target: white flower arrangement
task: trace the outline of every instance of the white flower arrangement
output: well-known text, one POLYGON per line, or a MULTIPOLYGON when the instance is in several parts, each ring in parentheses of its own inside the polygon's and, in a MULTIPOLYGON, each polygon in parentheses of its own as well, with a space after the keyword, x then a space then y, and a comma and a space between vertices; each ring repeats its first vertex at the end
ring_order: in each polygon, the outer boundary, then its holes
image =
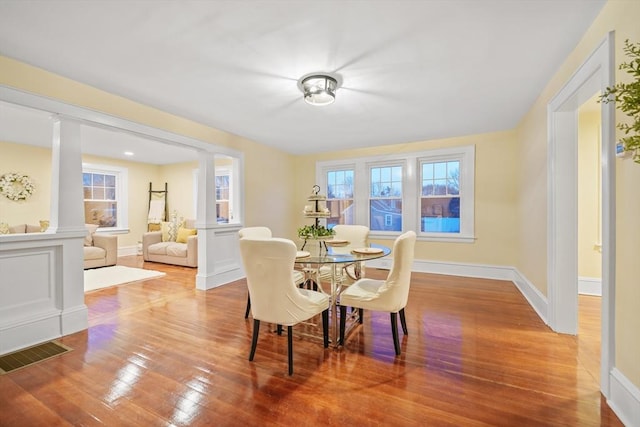
POLYGON ((0 193, 9 199, 15 201, 20 201, 28 199, 32 195, 35 190, 35 186, 28 176, 17 173, 6 173, 0 177, 0 193))

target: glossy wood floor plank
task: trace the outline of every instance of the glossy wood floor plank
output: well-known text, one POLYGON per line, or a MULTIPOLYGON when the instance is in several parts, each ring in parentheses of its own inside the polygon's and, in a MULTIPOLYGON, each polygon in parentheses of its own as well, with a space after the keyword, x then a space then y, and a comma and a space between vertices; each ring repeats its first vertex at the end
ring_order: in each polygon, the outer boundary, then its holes
MULTIPOLYGON (((364 324, 355 329, 341 349, 323 349, 319 340, 294 335, 294 376, 287 376, 287 335, 278 336, 270 325, 262 325, 255 360, 248 362, 253 321, 244 317, 247 288, 243 280, 205 292, 194 289, 195 269, 142 262, 138 256, 118 259, 119 264, 165 271, 164 277, 86 293, 90 329, 60 339, 74 351, 0 377, 0 426, 78 425, 135 426, 347 425, 522 426, 621 426, 598 392, 599 340, 599 311, 581 307, 580 337, 569 337, 551 332, 510 282, 413 273, 409 304, 406 309, 409 336, 400 335, 402 356, 395 357, 388 313, 365 312, 364 324)), ((387 272, 368 268, 368 276, 383 278, 387 272)), ((312 326, 300 326, 297 331, 313 331, 312 326)))

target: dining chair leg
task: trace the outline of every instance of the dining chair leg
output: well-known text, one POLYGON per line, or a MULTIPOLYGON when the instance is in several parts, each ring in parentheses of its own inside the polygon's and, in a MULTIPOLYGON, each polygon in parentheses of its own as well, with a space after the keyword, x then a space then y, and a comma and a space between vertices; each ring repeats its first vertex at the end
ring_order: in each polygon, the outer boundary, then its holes
POLYGON ((275 326, 277 326, 276 332, 277 330, 277 335, 281 336, 282 334, 282 325, 279 324, 275 326))
POLYGON ((291 376, 293 373, 293 341, 292 326, 288 326, 287 330, 288 338, 288 374, 291 376))
POLYGON ((254 324, 253 333, 252 344, 249 359, 251 361, 253 361, 257 344, 259 329, 260 325, 260 321, 256 319, 254 319, 254 324))
POLYGON ((391 319, 392 337, 393 335, 394 346, 396 355, 400 355, 401 353, 399 342, 397 326, 397 313, 392 312, 391 314, 390 312, 391 319))
POLYGON ((364 319, 364 309, 360 308, 357 310, 359 310, 358 314, 359 320, 358 320, 360 324, 362 324, 364 319))
POLYGON ((344 345, 345 330, 346 322, 346 306, 341 305, 340 308, 340 312, 339 341, 338 345, 344 345))
POLYGON ((399 312, 400 316, 400 320, 402 328, 404 335, 408 335, 408 331, 406 322, 405 311, 403 307, 399 312))
POLYGON ((323 332, 324 344, 324 348, 328 348, 329 344, 329 338, 328 334, 329 324, 329 313, 328 309, 322 312, 323 332))
POLYGON ((245 319, 247 319, 250 311, 251 305, 250 295, 248 293, 246 309, 245 314, 245 319))

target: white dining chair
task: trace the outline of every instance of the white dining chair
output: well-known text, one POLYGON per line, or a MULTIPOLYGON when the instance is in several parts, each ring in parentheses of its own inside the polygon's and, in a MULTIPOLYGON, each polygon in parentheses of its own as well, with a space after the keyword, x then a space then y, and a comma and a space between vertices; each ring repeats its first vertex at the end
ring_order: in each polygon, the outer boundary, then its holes
POLYGON ((350 307, 359 308, 359 323, 363 322, 364 310, 382 311, 390 312, 392 334, 396 356, 401 354, 397 328, 397 316, 399 312, 403 334, 408 335, 404 309, 407 303, 411 278, 411 269, 413 261, 416 236, 415 232, 409 231, 399 236, 395 241, 392 249, 393 259, 392 266, 386 280, 363 278, 358 280, 342 292, 339 297, 340 311, 340 343, 344 345, 345 328, 347 315, 346 308, 350 307))
POLYGON ((290 240, 277 238, 265 239, 256 239, 242 238, 239 243, 252 305, 252 312, 254 321, 252 342, 249 360, 253 361, 256 349, 261 321, 272 323, 281 326, 287 326, 289 375, 293 375, 293 326, 321 313, 322 317, 324 348, 327 348, 329 343, 328 332, 328 323, 329 297, 323 293, 299 288, 294 280, 293 269, 297 251, 296 245, 290 240))
MULTIPOLYGON (((370 230, 369 227, 362 225, 339 224, 332 227, 335 232, 334 240, 345 240, 349 242, 346 247, 334 248, 335 252, 340 252, 341 250, 350 251, 353 249, 368 247, 370 243, 368 239, 370 230)), ((343 266, 341 279, 343 285, 348 285, 365 276, 365 262, 347 264, 349 265, 343 266)))
MULTIPOLYGON (((262 226, 255 226, 251 227, 245 227, 239 230, 238 234, 240 239, 244 238, 261 239, 265 239, 272 238, 272 231, 268 227, 262 226)), ((294 279, 297 284, 303 284, 305 281, 305 276, 303 272, 294 269, 294 279)), ((248 293, 245 314, 245 319, 248 318, 249 314, 251 310, 251 301, 250 296, 248 293)))

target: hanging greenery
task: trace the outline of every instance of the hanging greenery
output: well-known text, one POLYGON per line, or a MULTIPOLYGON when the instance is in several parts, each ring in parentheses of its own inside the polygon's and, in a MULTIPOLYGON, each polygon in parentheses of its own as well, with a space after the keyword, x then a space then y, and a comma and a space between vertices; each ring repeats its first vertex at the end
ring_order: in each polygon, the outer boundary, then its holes
POLYGON ((599 98, 599 101, 604 103, 615 102, 619 110, 631 118, 631 123, 618 123, 617 128, 623 131, 625 135, 620 140, 624 145, 625 151, 633 152, 633 158, 636 163, 640 163, 640 43, 636 44, 629 43, 629 40, 625 40, 624 52, 632 60, 620 64, 619 69, 625 71, 634 78, 630 83, 618 83, 612 87, 608 87, 599 98))

